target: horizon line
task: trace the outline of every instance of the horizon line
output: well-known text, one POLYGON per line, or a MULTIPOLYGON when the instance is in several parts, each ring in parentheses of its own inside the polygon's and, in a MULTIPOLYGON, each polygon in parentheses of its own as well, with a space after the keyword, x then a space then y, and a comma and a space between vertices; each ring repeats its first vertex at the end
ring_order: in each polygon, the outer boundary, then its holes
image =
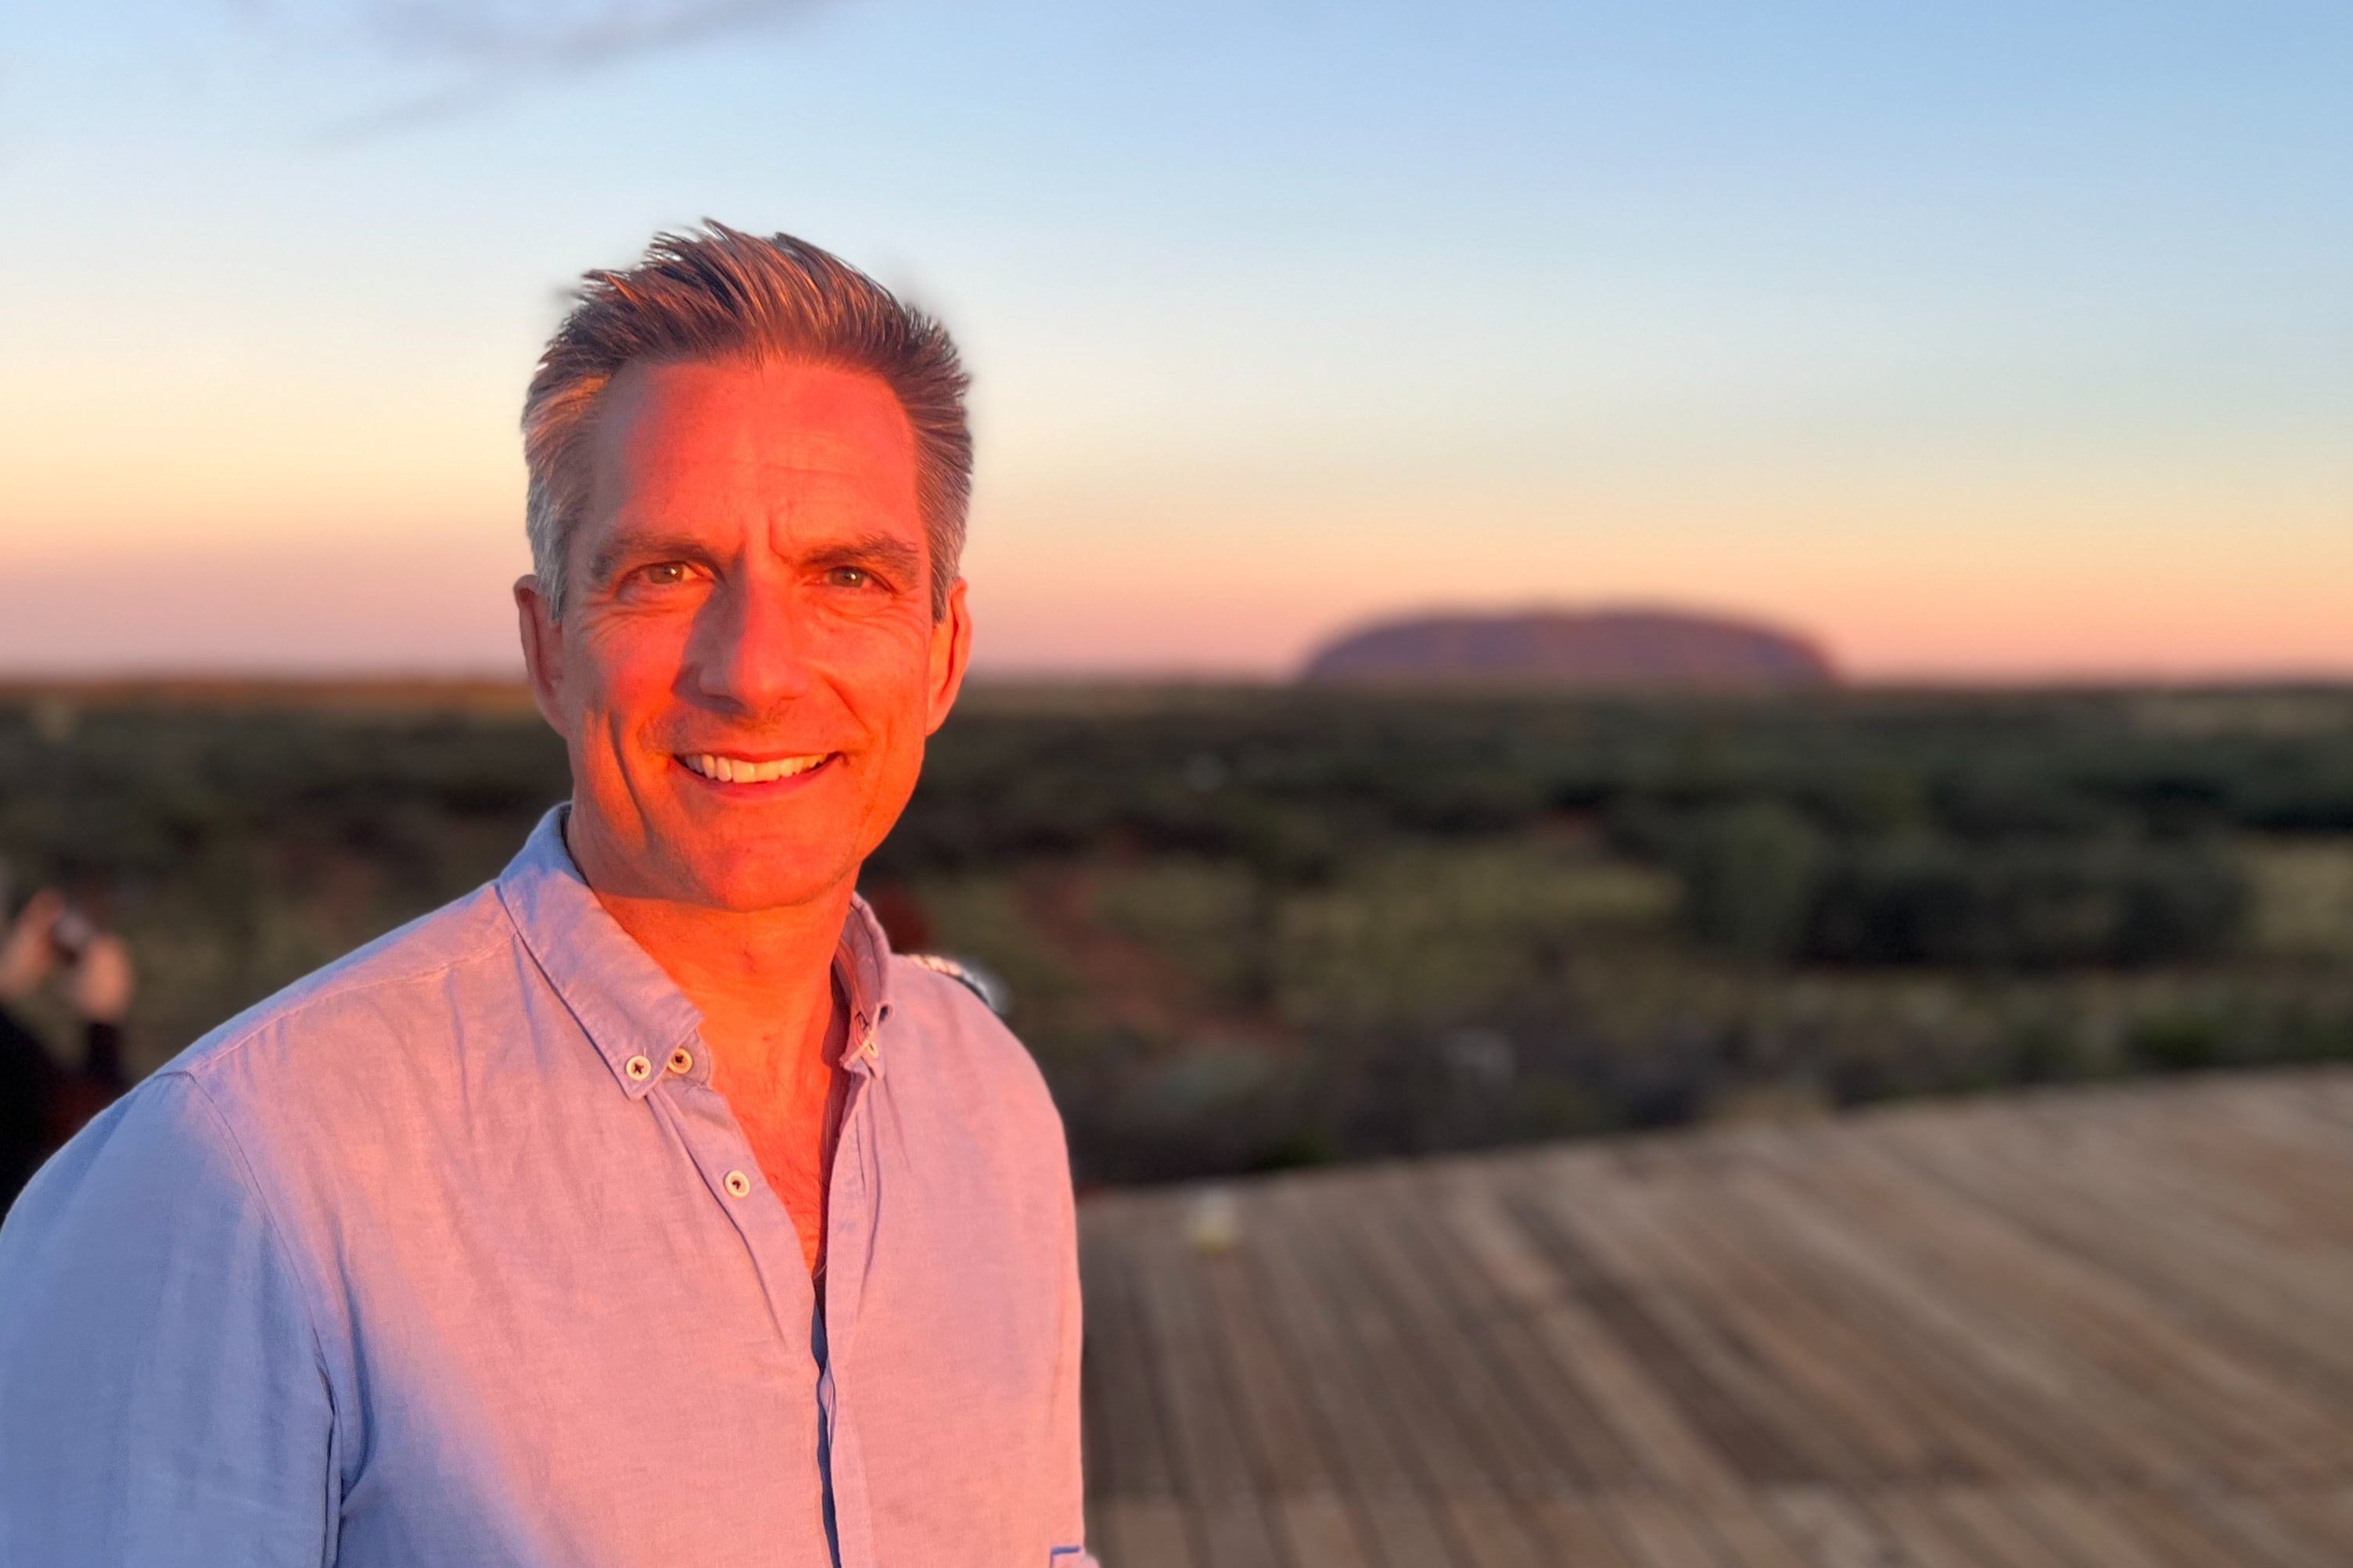
MULTIPOLYGON (((1539 679, 1307 680, 1302 671, 1267 672, 1177 666, 1116 668, 1044 666, 975 668, 965 679, 971 687, 1064 687, 1303 689, 1338 692, 1479 691, 1573 696, 1797 696, 1839 692, 2261 690, 2353 689, 2353 665, 2334 668, 2173 670, 2115 668, 1969 671, 1947 668, 1841 671, 1820 684, 1720 683, 1555 683, 1539 679)), ((251 691, 389 693, 403 689, 529 696, 529 680, 519 668, 377 666, 313 668, 225 665, 167 669, 153 667, 0 668, 0 701, 58 697, 251 691)))

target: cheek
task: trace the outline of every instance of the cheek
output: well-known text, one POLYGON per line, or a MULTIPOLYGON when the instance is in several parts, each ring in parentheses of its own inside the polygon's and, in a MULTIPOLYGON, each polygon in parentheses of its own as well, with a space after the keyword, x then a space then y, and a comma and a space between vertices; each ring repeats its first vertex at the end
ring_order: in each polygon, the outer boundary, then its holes
POLYGON ((903 672, 890 694, 887 717, 878 727, 885 736, 886 755, 878 804, 895 816, 913 790, 923 763, 930 728, 923 666, 903 672))
POLYGON ((885 721, 895 728, 910 704, 920 712, 927 688, 930 654, 927 620, 920 632, 910 619, 813 621, 804 633, 804 647, 812 665, 823 669, 829 683, 878 730, 885 721))
POLYGON ((878 670, 877 693, 873 707, 889 739, 893 760, 910 768, 919 764, 928 730, 929 663, 926 646, 902 644, 895 648, 886 675, 878 670))
POLYGON ((661 620, 634 619, 607 621, 585 630, 574 663, 587 711, 582 717, 623 725, 646 717, 649 709, 662 702, 675 685, 685 648, 684 628, 661 620))

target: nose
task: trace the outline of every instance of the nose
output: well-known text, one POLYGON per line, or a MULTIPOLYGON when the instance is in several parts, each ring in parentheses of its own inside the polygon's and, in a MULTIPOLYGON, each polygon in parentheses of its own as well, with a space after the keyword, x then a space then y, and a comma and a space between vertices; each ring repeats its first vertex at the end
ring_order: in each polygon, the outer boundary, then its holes
POLYGON ((787 587, 749 574, 728 579, 705 603, 694 634, 695 656, 691 675, 698 695, 743 717, 765 718, 807 692, 812 681, 802 625, 787 587))

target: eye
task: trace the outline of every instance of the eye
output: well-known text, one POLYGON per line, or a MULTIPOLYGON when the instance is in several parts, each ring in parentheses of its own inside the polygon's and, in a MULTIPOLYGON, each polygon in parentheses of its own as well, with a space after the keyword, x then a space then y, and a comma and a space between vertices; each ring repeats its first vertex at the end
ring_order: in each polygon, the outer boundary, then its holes
POLYGON ((640 581, 651 586, 672 586, 683 584, 688 580, 691 568, 683 562, 664 562, 639 568, 638 576, 640 581))
POLYGON ((825 578, 828 585, 847 589, 862 589, 872 585, 875 580, 872 574, 864 569, 852 566, 837 566, 828 570, 825 578))

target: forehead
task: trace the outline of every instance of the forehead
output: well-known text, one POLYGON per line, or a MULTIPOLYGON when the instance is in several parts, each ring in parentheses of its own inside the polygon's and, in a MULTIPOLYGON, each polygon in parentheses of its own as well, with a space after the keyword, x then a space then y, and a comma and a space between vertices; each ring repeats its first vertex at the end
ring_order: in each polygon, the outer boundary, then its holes
POLYGON ((634 363, 622 370, 601 396, 592 434, 593 512, 606 516, 646 510, 765 513, 779 505, 800 509, 834 500, 866 511, 913 516, 916 499, 916 450, 912 427, 895 394, 879 375, 800 361, 762 363, 634 363))

